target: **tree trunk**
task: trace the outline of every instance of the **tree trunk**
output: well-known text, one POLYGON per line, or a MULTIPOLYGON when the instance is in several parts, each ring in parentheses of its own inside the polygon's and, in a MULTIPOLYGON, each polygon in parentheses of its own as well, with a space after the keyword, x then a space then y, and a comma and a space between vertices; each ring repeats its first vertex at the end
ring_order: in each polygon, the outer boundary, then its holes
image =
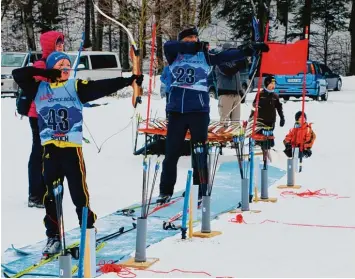
POLYGON ((303 39, 305 39, 306 33, 306 29, 308 26, 308 40, 309 38, 308 50, 307 59, 309 59, 309 52, 311 36, 310 37, 311 31, 311 27, 310 29, 311 21, 312 4, 312 0, 305 0, 304 18, 303 35, 303 39))
POLYGON ((170 13, 171 15, 171 19, 172 23, 171 24, 172 26, 171 39, 176 40, 177 40, 178 34, 181 30, 181 8, 180 3, 177 2, 176 5, 171 5, 170 13))
POLYGON ((146 17, 147 11, 147 0, 142 0, 142 5, 141 12, 140 23, 139 28, 140 26, 139 33, 139 48, 141 51, 140 55, 141 57, 141 62, 142 64, 143 60, 146 56, 146 42, 145 44, 146 36, 146 27, 147 15, 146 17))
POLYGON ((51 30, 57 26, 55 26, 58 22, 59 21, 55 18, 58 16, 58 1, 56 0, 42 0, 41 2, 40 0, 41 6, 40 5, 41 15, 41 22, 40 27, 42 31, 46 31, 51 30))
POLYGON ((355 75, 355 0, 353 0, 352 3, 352 7, 350 24, 349 28, 351 39, 351 54, 350 65, 350 69, 349 74, 351 75, 355 75))
MULTIPOLYGON (((102 51, 103 39, 104 18, 100 13, 99 13, 97 13, 97 19, 96 38, 96 43, 95 50, 102 51)), ((98 6, 100 10, 104 11, 105 10, 104 5, 104 0, 99 0, 98 2, 98 6)))
MULTIPOLYGON (((119 42, 120 58, 121 66, 123 70, 130 70, 129 57, 129 45, 128 36, 126 32, 120 28, 119 31, 119 42)), ((120 21, 124 26, 128 26, 128 19, 127 21, 128 15, 127 6, 127 2, 126 0, 122 0, 120 4, 120 21)))
POLYGON ((182 25, 184 26, 188 26, 189 24, 190 16, 189 12, 190 14, 190 0, 182 0, 182 25))
POLYGON ((1 21, 3 20, 4 16, 5 16, 8 9, 9 5, 11 1, 12 0, 8 0, 6 1, 0 1, 2 2, 3 10, 1 17, 1 21))
POLYGON ((88 48, 91 47, 90 32, 90 13, 91 5, 91 0, 85 0, 85 38, 83 46, 84 48, 88 48))
POLYGON ((96 48, 97 42, 96 35, 96 31, 95 14, 95 9, 93 5, 91 3, 90 7, 91 15, 91 26, 92 42, 92 50, 97 50, 96 48))
POLYGON ((324 33, 324 63, 327 67, 328 57, 328 52, 329 34, 329 27, 328 29, 329 24, 328 9, 327 11, 328 5, 327 0, 325 0, 325 7, 326 11, 325 13, 325 17, 324 28, 325 26, 324 33))
POLYGON ((156 0, 155 5, 155 9, 156 29, 156 37, 157 53, 156 53, 158 61, 158 72, 160 73, 163 68, 164 64, 163 63, 163 45, 162 41, 161 14, 161 6, 160 8, 161 3, 160 0, 156 0))
POLYGON ((29 1, 25 4, 22 3, 22 8, 21 6, 23 13, 22 11, 23 20, 25 27, 27 40, 27 44, 28 48, 32 50, 36 50, 35 38, 34 33, 34 29, 33 27, 34 23, 34 19, 32 14, 32 10, 34 2, 33 0, 27 0, 29 1))
POLYGON ((211 1, 209 0, 201 0, 200 7, 199 17, 198 26, 201 27, 207 26, 210 22, 211 24, 211 1))

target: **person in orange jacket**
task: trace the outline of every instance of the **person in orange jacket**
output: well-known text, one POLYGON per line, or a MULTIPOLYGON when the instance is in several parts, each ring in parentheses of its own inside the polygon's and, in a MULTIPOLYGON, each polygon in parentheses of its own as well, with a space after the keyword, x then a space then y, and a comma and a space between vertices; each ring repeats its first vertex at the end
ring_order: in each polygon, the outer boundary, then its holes
MULTIPOLYGON (((31 207, 44 208, 43 199, 46 189, 43 178, 42 169, 42 162, 43 150, 41 146, 38 123, 38 117, 35 104, 32 102, 28 112, 29 121, 32 133, 32 148, 28 164, 29 190, 28 206, 31 207)), ((63 51, 64 47, 64 36, 61 32, 55 31, 47 31, 49 32, 42 33, 40 37, 40 43, 42 50, 42 55, 41 59, 34 62, 34 67, 44 69, 46 68, 46 59, 53 51, 63 51)), ((44 78, 39 76, 35 78, 38 82, 43 81, 48 81, 44 78)))
MULTIPOLYGON (((311 157, 312 153, 311 149, 313 145, 316 138, 316 135, 311 127, 312 123, 307 123, 307 118, 304 112, 304 118, 305 120, 302 126, 298 128, 296 127, 292 128, 289 132, 285 137, 284 142, 285 148, 284 152, 288 158, 293 157, 292 151, 294 147, 299 147, 303 146, 303 154, 305 158, 311 157)), ((302 112, 298 111, 295 115, 295 119, 296 123, 301 123, 302 112)))

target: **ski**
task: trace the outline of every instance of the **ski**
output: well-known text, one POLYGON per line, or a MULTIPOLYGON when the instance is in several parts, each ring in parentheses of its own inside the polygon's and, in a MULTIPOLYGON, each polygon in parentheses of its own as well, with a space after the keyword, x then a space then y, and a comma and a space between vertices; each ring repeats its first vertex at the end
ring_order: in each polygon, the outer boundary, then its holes
MULTIPOLYGON (((34 270, 52 261, 57 259, 61 254, 63 252, 59 252, 59 253, 52 255, 46 259, 42 259, 38 262, 19 272, 12 276, 9 277, 13 278, 19 278, 25 275, 27 275, 34 270)), ((109 240, 120 236, 124 234, 134 230, 136 228, 136 224, 132 224, 132 228, 125 230, 124 231, 124 227, 122 227, 117 231, 108 235, 102 237, 96 240, 96 250, 99 246, 101 250, 105 244, 102 244, 109 240)), ((79 246, 80 242, 76 242, 66 247, 68 249, 66 250, 72 249, 79 246)))
POLYGON ((174 199, 172 199, 168 202, 163 204, 159 204, 159 205, 156 203, 154 204, 157 204, 149 213, 148 216, 156 212, 161 209, 169 206, 176 203, 184 198, 181 196, 180 196, 174 199))
POLYGON ((25 251, 21 249, 14 247, 13 243, 12 245, 11 243, 11 248, 17 253, 20 255, 25 256, 33 254, 30 252, 25 251))
MULTIPOLYGON (((135 210, 140 208, 143 206, 140 204, 127 208, 118 210, 113 214, 117 215, 132 216, 134 216, 135 210)), ((181 198, 181 196, 175 196, 177 197, 172 197, 170 201, 173 201, 177 199, 181 198)), ((149 204, 152 205, 156 205, 157 208, 159 206, 157 202, 153 202, 149 204)))

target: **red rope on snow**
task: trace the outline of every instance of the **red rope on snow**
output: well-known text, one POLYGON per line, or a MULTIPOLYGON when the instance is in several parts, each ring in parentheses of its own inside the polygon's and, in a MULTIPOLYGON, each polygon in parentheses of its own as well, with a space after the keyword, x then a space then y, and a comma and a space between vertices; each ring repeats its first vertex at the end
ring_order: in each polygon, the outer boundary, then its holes
MULTIPOLYGON (((119 277, 124 278, 135 278, 137 275, 131 271, 127 268, 122 266, 123 265, 116 264, 111 260, 107 262, 103 260, 99 262, 100 272, 105 273, 116 272, 119 277)), ((178 269, 173 269, 169 271, 163 271, 144 269, 134 269, 137 270, 142 271, 146 271, 158 274, 169 274, 174 272, 178 272, 192 274, 200 274, 205 275, 211 277, 213 277, 212 275, 204 271, 189 271, 178 269)), ((234 278, 232 277, 226 276, 228 277, 214 277, 216 278, 234 278)))
POLYGON ((106 262, 103 260, 99 262, 99 270, 103 273, 105 273, 116 272, 119 277, 124 278, 135 278, 137 275, 129 270, 129 269, 123 266, 118 264, 114 264, 112 260, 106 262))
POLYGON ((272 220, 267 219, 259 223, 247 223, 243 218, 242 214, 237 214, 235 218, 230 219, 229 222, 232 222, 242 224, 240 223, 247 224, 259 224, 272 223, 276 223, 280 224, 293 226, 310 227, 329 228, 348 229, 355 229, 355 226, 350 226, 334 225, 330 225, 312 224, 292 223, 283 222, 272 220))
POLYGON ((338 194, 327 193, 325 188, 322 189, 320 189, 313 192, 311 190, 307 190, 304 192, 296 193, 298 192, 290 191, 284 191, 280 193, 280 196, 284 197, 289 196, 296 196, 304 198, 314 197, 318 198, 325 197, 347 198, 350 198, 348 197, 339 197, 338 194))

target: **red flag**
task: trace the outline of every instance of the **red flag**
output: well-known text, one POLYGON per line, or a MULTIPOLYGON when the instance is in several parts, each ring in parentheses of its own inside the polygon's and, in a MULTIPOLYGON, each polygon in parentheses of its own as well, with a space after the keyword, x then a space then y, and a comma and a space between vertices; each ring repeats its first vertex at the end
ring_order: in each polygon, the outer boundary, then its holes
POLYGON ((261 72, 270 74, 279 75, 296 75, 306 70, 307 57, 308 47, 308 40, 300 40, 295 43, 289 44, 285 44, 273 42, 268 42, 269 51, 262 54, 261 68, 261 72))

